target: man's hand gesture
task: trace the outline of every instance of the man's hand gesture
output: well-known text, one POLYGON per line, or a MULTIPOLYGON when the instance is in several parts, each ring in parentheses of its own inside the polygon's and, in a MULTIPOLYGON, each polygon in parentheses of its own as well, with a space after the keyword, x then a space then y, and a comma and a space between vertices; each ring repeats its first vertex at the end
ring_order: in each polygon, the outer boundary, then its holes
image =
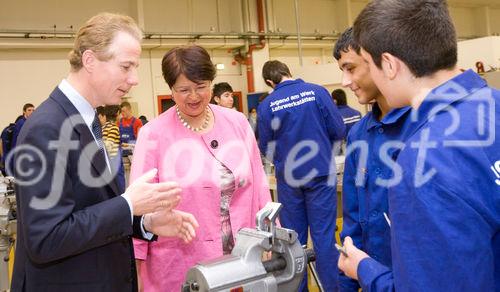
POLYGON ((162 209, 164 210, 157 211, 151 214, 146 214, 144 221, 144 225, 145 229, 157 235, 165 237, 177 237, 183 239, 187 244, 196 237, 195 229, 199 227, 198 222, 192 214, 176 210, 172 210, 162 209))
POLYGON ((157 169, 152 169, 138 178, 126 189, 125 194, 130 200, 132 204, 133 215, 138 216, 154 212, 160 210, 165 210, 169 211, 176 207, 180 201, 180 196, 181 190, 179 186, 175 181, 154 183, 151 182, 157 174, 157 169))

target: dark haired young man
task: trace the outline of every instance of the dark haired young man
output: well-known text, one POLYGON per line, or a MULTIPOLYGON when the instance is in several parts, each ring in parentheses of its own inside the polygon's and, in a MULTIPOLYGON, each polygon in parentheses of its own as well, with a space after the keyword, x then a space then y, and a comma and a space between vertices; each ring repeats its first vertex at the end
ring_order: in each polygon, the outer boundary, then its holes
MULTIPOLYGON (((262 74, 265 83, 274 89, 258 106, 258 119, 259 147, 262 153, 274 161, 276 169, 277 188, 279 200, 283 205, 279 220, 283 226, 297 231, 301 244, 307 244, 309 227, 316 256, 317 269, 321 281, 326 291, 337 291, 337 269, 335 262, 339 253, 334 249, 337 201, 336 190, 336 171, 333 153, 333 142, 343 140, 345 133, 345 128, 340 114, 326 89, 315 84, 307 83, 300 79, 293 79, 287 65, 277 60, 264 63, 262 74), (271 146, 274 142, 275 148, 271 146)), ((306 276, 298 290, 307 291, 306 276)))
MULTIPOLYGON (((391 267, 390 228, 385 219, 384 214, 389 214, 387 194, 390 178, 394 176, 393 162, 400 150, 395 146, 404 141, 409 121, 410 106, 394 110, 389 107, 385 98, 378 89, 371 78, 368 65, 361 56, 359 44, 353 39, 352 28, 348 28, 340 37, 334 46, 333 55, 337 60, 342 73, 342 85, 351 89, 355 93, 360 104, 372 104, 372 110, 353 126, 347 138, 347 147, 343 183, 343 226, 340 238, 351 237, 356 247, 362 250, 384 265, 391 267)), ((339 277, 339 287, 341 291, 357 291, 360 287, 358 283, 341 273, 339 277)))
POLYGON ((500 291, 500 150, 499 124, 500 108, 500 92, 488 86, 483 79, 471 70, 462 72, 456 67, 457 51, 455 32, 445 0, 374 0, 367 5, 354 23, 354 37, 361 44, 363 56, 370 66, 370 73, 375 83, 393 107, 412 105, 410 134, 396 161, 403 169, 400 183, 390 188, 388 193, 391 228, 392 271, 353 246, 349 237, 344 242, 348 257, 340 256, 339 267, 349 276, 358 279, 364 291, 394 290, 405 291, 500 291))
POLYGON ((25 122, 29 116, 33 113, 35 109, 34 105, 30 103, 26 103, 23 107, 23 113, 20 119, 16 120, 16 125, 13 133, 12 144, 11 149, 15 147, 17 143, 17 139, 20 132, 25 122))
POLYGON ((9 175, 13 175, 12 165, 7 166, 7 158, 12 149, 16 146, 18 136, 24 124, 29 116, 33 113, 35 108, 33 104, 29 103, 25 103, 23 107, 23 113, 16 118, 15 122, 10 124, 2 131, 1 136, 2 143, 1 170, 4 174, 9 175), (8 166, 10 168, 7 170, 8 166))
POLYGON ((222 106, 228 108, 233 108, 234 101, 233 96, 233 90, 231 86, 226 82, 222 82, 215 84, 213 87, 213 92, 212 97, 215 102, 220 106, 222 106))

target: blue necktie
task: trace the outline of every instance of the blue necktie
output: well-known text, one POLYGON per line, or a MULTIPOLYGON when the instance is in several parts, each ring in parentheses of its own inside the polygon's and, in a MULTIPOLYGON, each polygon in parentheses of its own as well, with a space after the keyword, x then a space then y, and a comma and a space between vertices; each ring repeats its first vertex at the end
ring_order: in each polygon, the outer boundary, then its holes
POLYGON ((105 158, 106 159, 105 151, 103 142, 102 137, 102 131, 101 127, 97 113, 96 112, 94 119, 92 123, 92 131, 96 139, 98 146, 99 150, 103 155, 105 158))

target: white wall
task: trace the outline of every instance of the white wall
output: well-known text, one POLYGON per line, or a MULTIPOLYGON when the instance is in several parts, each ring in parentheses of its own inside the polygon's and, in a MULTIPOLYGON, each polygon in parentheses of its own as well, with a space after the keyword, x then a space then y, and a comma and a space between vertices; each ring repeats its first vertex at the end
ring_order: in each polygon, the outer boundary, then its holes
POLYGON ((475 65, 477 61, 483 62, 486 71, 490 69, 489 65, 500 69, 500 36, 491 36, 487 37, 463 41, 458 42, 458 66, 463 69, 472 69, 477 70, 475 65))
MULTIPOLYGON (((260 50, 254 51, 253 56, 253 70, 254 86, 255 92, 260 92, 269 91, 270 89, 265 83, 262 77, 262 69, 266 61, 270 60, 270 51, 267 43, 265 48, 260 50)), ((246 71, 246 66, 244 68, 246 71)))
POLYGON ((8 123, 13 122, 18 115, 22 114, 22 108, 25 103, 33 103, 36 107, 48 96, 59 82, 66 76, 69 69, 69 63, 66 58, 67 51, 58 50, 50 51, 39 51, 23 50, 21 51, 2 51, 0 54, 0 129, 3 129, 8 123))

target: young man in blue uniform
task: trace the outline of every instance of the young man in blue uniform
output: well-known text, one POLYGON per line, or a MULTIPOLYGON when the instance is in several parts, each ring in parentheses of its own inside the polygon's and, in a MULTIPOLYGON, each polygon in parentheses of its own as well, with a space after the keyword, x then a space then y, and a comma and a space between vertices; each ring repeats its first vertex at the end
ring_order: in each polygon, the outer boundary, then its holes
MULTIPOLYGON (((300 79, 292 79, 289 69, 285 64, 275 60, 266 62, 263 68, 264 82, 275 90, 259 104, 258 112, 259 147, 262 153, 274 161, 276 172, 278 200, 284 205, 279 217, 282 226, 297 231, 301 244, 306 244, 309 226, 317 261, 316 265, 321 282, 326 291, 337 291, 337 272, 336 261, 339 253, 334 249, 336 218, 336 170, 334 158, 332 154, 334 142, 344 139, 345 129, 341 116, 326 89, 318 85, 307 83, 300 79)), ((307 291, 307 278, 305 277, 298 291, 307 291)))
POLYGON ((22 128, 28 117, 34 112, 35 108, 33 104, 29 103, 28 103, 23 106, 23 114, 21 118, 16 121, 16 125, 13 133, 12 144, 11 148, 15 147, 17 143, 17 139, 22 128))
MULTIPOLYGON (((371 78, 368 65, 360 54, 359 44, 353 39, 352 28, 348 28, 340 37, 334 46, 333 55, 337 60, 342 73, 342 86, 350 88, 355 94, 361 104, 372 104, 372 110, 353 126, 347 137, 347 150, 344 170, 343 187, 343 226, 341 234, 341 240, 347 236, 351 237, 356 247, 364 251, 384 265, 391 267, 390 228, 383 214, 389 214, 387 194, 389 181, 394 175, 391 162, 396 158, 400 150, 397 146, 401 144, 404 140, 409 121, 410 106, 397 109, 391 109, 371 78)), ((356 281, 340 273, 339 278, 339 287, 341 291, 357 291, 360 287, 356 281)))
POLYGON ((362 55, 369 65, 372 78, 391 106, 412 105, 412 111, 408 138, 396 161, 404 169, 399 175, 400 182, 389 189, 389 204, 391 227, 392 270, 357 249, 347 237, 344 242, 349 257, 340 256, 339 266, 348 276, 358 279, 364 291, 500 291, 500 150, 500 92, 490 87, 473 71, 462 72, 456 67, 457 57, 456 35, 445 1, 431 0, 380 0, 369 3, 358 17, 354 25, 354 36, 362 48, 362 55))

